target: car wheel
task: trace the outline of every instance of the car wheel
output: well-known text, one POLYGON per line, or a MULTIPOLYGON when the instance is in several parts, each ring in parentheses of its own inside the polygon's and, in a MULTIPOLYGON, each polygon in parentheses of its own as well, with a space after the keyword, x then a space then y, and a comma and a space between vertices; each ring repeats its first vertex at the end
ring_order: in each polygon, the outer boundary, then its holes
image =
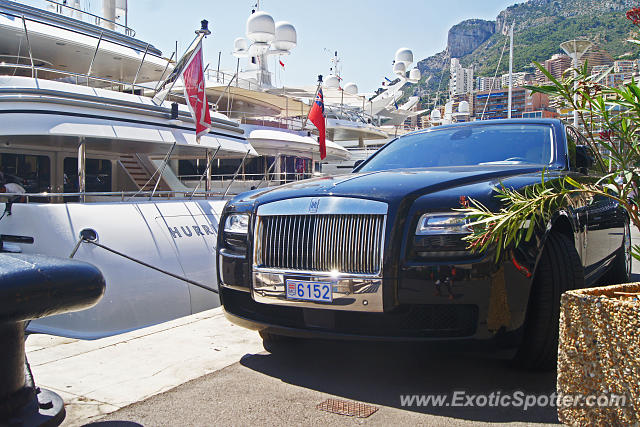
POLYGON ((263 331, 259 331, 259 334, 263 341, 263 346, 265 350, 271 353, 279 352, 291 347, 297 340, 293 337, 275 334, 263 331))
POLYGON ((561 233, 551 232, 548 237, 543 249, 540 261, 535 273, 530 296, 523 333, 523 339, 514 358, 515 364, 522 368, 533 370, 549 370, 555 368, 557 360, 559 325, 560 301, 562 293, 568 290, 584 287, 584 273, 579 256, 571 239, 561 233))
POLYGON ((632 260, 631 245, 630 224, 626 220, 624 228, 624 236, 622 246, 617 251, 614 259, 609 269, 599 281, 603 285, 609 285, 629 282, 631 277, 632 260))

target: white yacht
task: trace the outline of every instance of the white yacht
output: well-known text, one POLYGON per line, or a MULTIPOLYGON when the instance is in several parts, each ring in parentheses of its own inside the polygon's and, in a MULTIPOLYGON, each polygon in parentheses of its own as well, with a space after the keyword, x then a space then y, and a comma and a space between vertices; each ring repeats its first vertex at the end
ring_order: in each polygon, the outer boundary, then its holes
MULTIPOLYGON (((297 35, 294 25, 284 21, 276 21, 268 13, 254 9, 248 19, 246 37, 235 39, 234 52, 236 67, 235 72, 220 70, 220 55, 217 67, 214 62, 206 71, 205 87, 208 99, 216 110, 239 122, 249 142, 260 156, 252 159, 220 159, 213 163, 213 187, 225 191, 232 179, 231 191, 240 191, 261 186, 271 186, 311 177, 322 172, 318 140, 311 134, 312 126, 304 126, 310 103, 286 93, 286 88, 276 88, 274 74, 269 68, 267 57, 288 55, 297 43, 297 35)), ((186 159, 173 163, 173 170, 186 189, 196 186, 207 162, 186 159)), ((332 161, 343 161, 349 159, 350 153, 343 146, 327 140, 327 158, 332 161)), ((174 87, 173 93, 181 93, 182 89, 179 84, 174 87)))
MULTIPOLYGON (((210 172, 201 174, 201 186, 182 192, 174 188, 169 162, 193 158, 209 164, 219 160, 257 157, 238 124, 219 113, 212 112, 212 130, 196 142, 193 120, 186 106, 168 102, 157 105, 142 94, 151 82, 160 80, 173 66, 155 47, 134 38, 132 30, 115 21, 90 15, 79 9, 51 1, 52 10, 34 8, 8 1, 0 0, 0 54, 4 56, 0 69, 0 168, 6 180, 23 186, 27 194, 4 194, 0 210, 0 240, 4 251, 45 254, 84 260, 96 265, 104 274, 108 288, 103 300, 90 310, 30 322, 29 331, 89 339, 104 337, 198 312, 219 305, 214 257, 219 214, 225 202, 222 191, 214 192, 210 172)), ((112 10, 116 0, 105 0, 105 10, 112 10)))

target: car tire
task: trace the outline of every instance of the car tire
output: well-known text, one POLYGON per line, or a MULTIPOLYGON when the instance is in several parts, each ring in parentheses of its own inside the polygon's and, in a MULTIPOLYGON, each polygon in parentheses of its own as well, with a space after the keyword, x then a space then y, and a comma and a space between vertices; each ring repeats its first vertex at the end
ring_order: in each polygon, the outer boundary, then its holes
POLYGON ((263 348, 267 351, 271 353, 276 353, 285 350, 285 351, 293 345, 297 340, 293 337, 275 334, 263 331, 259 331, 259 334, 262 339, 263 343, 263 348))
POLYGON ((610 285, 630 282, 631 276, 631 269, 632 263, 631 246, 630 225, 628 220, 625 220, 624 235, 622 245, 617 251, 611 266, 599 281, 603 285, 610 285))
POLYGON ((550 370, 556 367, 557 359, 559 328, 560 300, 563 292, 584 287, 584 273, 579 256, 575 248, 573 241, 563 234, 555 232, 551 232, 546 240, 539 263, 534 276, 523 332, 522 341, 513 360, 516 366, 530 370, 550 370))

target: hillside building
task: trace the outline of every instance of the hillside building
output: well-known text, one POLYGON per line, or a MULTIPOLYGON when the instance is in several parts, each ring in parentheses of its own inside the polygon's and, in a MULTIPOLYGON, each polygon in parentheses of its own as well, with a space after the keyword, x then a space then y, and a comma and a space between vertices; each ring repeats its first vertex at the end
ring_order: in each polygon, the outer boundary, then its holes
POLYGON ((599 66, 606 65, 610 66, 614 64, 614 60, 612 56, 608 53, 596 46, 594 46, 584 54, 580 60, 580 64, 581 66, 587 61, 588 72, 592 73, 593 67, 599 66))
POLYGON ((613 63, 613 72, 618 73, 633 74, 637 69, 637 61, 633 60, 618 60, 613 63))
MULTIPOLYGON (((542 62, 541 64, 554 78, 558 79, 562 79, 562 75, 567 69, 571 68, 571 59, 569 56, 562 54, 555 54, 549 59, 542 62)), ((546 77, 540 70, 536 69, 535 74, 535 79, 536 83, 540 84, 544 84, 550 82, 546 77)))
MULTIPOLYGON (((513 87, 517 87, 526 85, 531 83, 533 79, 533 75, 529 73, 523 72, 518 72, 512 74, 513 87)), ((502 75, 501 80, 501 85, 503 88, 509 86, 509 74, 507 73, 502 75)))
MULTIPOLYGON (((474 97, 474 113, 476 120, 485 120, 507 118, 508 100, 508 90, 503 89, 501 90, 489 93, 489 91, 477 92, 474 97)), ((526 108, 526 99, 529 91, 522 87, 515 87, 512 91, 512 118, 521 118, 526 108)))
POLYGON ((613 68, 609 65, 599 65, 593 67, 591 73, 593 75, 601 75, 607 72, 613 68))
POLYGON ((630 80, 632 76, 632 73, 608 73, 602 81, 602 85, 603 84, 609 87, 617 87, 622 85, 626 80, 630 80))
POLYGON ((476 87, 477 91, 482 91, 497 90, 501 89, 501 78, 497 77, 477 77, 476 82, 476 87))
POLYGON ((452 58, 450 67, 451 77, 449 84, 450 99, 457 95, 471 93, 473 90, 473 68, 465 68, 461 66, 458 58, 452 58))

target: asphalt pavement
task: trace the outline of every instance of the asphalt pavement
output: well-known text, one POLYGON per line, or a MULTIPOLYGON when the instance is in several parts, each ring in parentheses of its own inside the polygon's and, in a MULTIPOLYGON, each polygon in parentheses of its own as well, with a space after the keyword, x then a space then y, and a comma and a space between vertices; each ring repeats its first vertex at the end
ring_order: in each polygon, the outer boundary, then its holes
MULTIPOLYGON (((526 410, 521 406, 499 407, 477 397, 494 395, 549 396, 555 391, 555 372, 527 372, 511 367, 507 361, 509 355, 445 348, 438 344, 378 343, 359 342, 304 341, 274 354, 263 352, 243 355, 239 361, 221 370, 202 376, 170 390, 123 408, 89 425, 96 426, 198 426, 221 425, 342 425, 359 424, 382 425, 470 425, 504 423, 520 425, 557 424, 556 407, 535 405, 526 410), (321 411, 315 407, 328 398, 364 403, 375 406, 376 412, 367 418, 350 417, 321 411), (412 395, 431 396, 446 395, 446 403, 439 405, 431 403, 424 406, 402 406, 402 399, 412 395), (452 404, 455 395, 465 395, 452 404)), ((640 266, 634 259, 634 272, 640 272, 640 266)), ((633 232, 634 243, 640 241, 638 233, 633 232)), ((640 280, 640 276, 635 273, 633 281, 640 280)))

